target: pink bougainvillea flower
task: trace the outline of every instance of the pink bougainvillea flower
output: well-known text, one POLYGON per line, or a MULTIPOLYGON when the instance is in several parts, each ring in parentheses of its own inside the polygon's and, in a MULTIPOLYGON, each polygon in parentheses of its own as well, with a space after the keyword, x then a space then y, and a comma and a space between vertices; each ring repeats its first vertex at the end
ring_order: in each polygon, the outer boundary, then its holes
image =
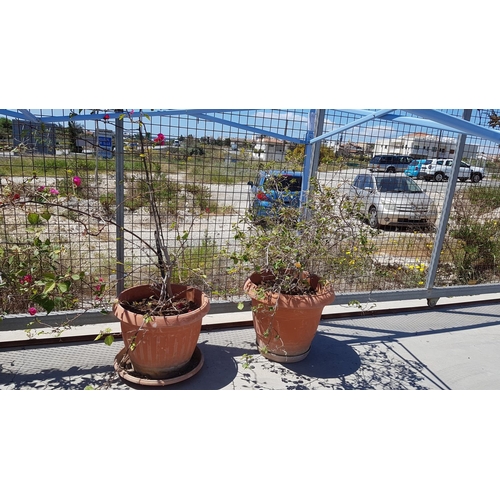
POLYGON ((73 183, 74 183, 76 187, 80 187, 82 181, 80 177, 76 176, 74 177, 73 178, 73 183))
POLYGON ((109 120, 110 118, 109 114, 105 114, 103 118, 105 120, 109 120))
POLYGON ((19 280, 21 284, 32 283, 33 280, 32 275, 28 274, 29 275, 26 275, 19 280))
POLYGON ((12 195, 12 197, 15 201, 16 200, 20 198, 20 194, 18 193, 16 193, 12 195))
POLYGON ((37 309, 35 307, 31 307, 28 309, 28 313, 33 316, 37 314, 37 309))
POLYGON ((50 194, 55 196, 59 194, 59 191, 57 189, 53 188, 50 189, 50 194))
POLYGON ((165 138, 164 134, 161 133, 160 132, 154 140, 155 143, 159 145, 164 145, 165 143, 165 138))
POLYGON ((130 115, 133 115, 134 114, 134 110, 133 109, 130 111, 130 115))
POLYGON ((37 191, 39 192, 43 192, 45 190, 45 186, 41 186, 39 187, 38 187, 37 191))

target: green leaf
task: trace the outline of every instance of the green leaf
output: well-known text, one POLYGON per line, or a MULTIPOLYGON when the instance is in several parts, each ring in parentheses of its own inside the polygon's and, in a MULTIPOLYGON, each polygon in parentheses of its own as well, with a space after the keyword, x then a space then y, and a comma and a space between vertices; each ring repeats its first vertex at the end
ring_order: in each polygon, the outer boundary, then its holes
POLYGON ((70 286, 70 282, 59 282, 57 285, 58 288, 61 293, 65 293, 69 290, 70 286))
POLYGON ((45 295, 49 294, 49 293, 55 289, 56 283, 54 282, 50 282, 46 284, 44 289, 42 293, 45 295))
POLYGON ((44 308, 48 315, 54 308, 55 304, 53 300, 47 297, 45 297, 38 295, 33 298, 34 302, 38 304, 44 308))
POLYGON ((39 214, 35 213, 29 213, 27 217, 28 221, 31 225, 37 225, 39 222, 40 218, 39 214))
POLYGON ((89 385, 88 385, 83 389, 86 390, 95 390, 93 386, 89 385))
POLYGON ((241 302, 237 304, 237 306, 238 310, 243 310, 244 306, 245 305, 241 302))
POLYGON ((46 211, 41 214, 41 217, 47 221, 49 221, 52 215, 51 216, 50 212, 46 211))
POLYGON ((106 345, 111 346, 113 344, 114 340, 114 339, 113 335, 110 334, 105 337, 104 342, 106 345))

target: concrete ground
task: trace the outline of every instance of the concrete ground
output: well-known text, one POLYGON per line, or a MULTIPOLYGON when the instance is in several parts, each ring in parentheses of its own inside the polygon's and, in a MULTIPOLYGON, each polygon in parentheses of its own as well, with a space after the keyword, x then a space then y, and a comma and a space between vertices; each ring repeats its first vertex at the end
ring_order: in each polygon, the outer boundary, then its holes
MULTIPOLYGON (((136 385, 121 379, 113 369, 114 358, 124 345, 119 338, 110 346, 90 340, 84 334, 96 334, 104 325, 86 325, 82 331, 67 334, 64 342, 60 339, 48 344, 25 343, 17 346, 12 342, 26 337, 24 331, 0 332, 0 389, 48 389, 79 390, 84 388, 123 390, 257 390, 414 389, 455 390, 500 389, 500 293, 492 296, 456 299, 441 299, 436 307, 430 308, 414 303, 385 304, 370 310, 355 312, 339 306, 327 308, 308 357, 299 363, 284 364, 268 360, 256 352, 254 331, 249 316, 242 316, 220 325, 221 315, 207 315, 199 341, 199 348, 205 359, 200 371, 190 378, 176 384, 157 388, 136 385)), ((112 323, 111 328, 116 329, 117 323, 112 323)))

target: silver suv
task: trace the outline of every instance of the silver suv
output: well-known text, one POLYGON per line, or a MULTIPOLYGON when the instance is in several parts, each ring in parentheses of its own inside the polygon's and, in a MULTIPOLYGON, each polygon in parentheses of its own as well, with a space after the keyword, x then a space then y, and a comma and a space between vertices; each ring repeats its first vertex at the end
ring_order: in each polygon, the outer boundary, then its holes
POLYGON ((368 169, 373 172, 386 172, 390 173, 399 172, 403 172, 407 169, 409 165, 413 160, 411 156, 391 154, 393 155, 377 155, 372 158, 369 162, 368 169))
POLYGON ((432 226, 437 220, 437 209, 430 197, 423 191, 415 181, 403 174, 372 173, 358 174, 350 188, 348 197, 356 203, 360 203, 361 212, 365 215, 371 227, 377 229, 381 226, 432 226))
MULTIPOLYGON (((430 159, 421 165, 418 175, 418 179, 423 179, 427 181, 432 180, 439 182, 441 182, 448 179, 451 174, 454 159, 430 159)), ((480 167, 474 167, 462 161, 459 169, 458 178, 462 183, 470 179, 474 184, 479 182, 485 177, 484 169, 480 167)))

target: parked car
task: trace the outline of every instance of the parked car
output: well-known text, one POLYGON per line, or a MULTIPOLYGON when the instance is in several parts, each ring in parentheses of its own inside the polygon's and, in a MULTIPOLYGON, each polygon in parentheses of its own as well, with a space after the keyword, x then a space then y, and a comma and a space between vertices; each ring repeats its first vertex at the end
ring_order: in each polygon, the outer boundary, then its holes
POLYGON ((458 177, 459 181, 464 182, 470 179, 472 183, 477 183, 481 181, 486 175, 484 168, 470 165, 464 162, 461 162, 458 177))
POLYGON ((371 173, 364 173, 357 176, 350 187, 349 194, 349 199, 360 203, 361 212, 366 216, 371 227, 377 229, 381 226, 429 226, 435 224, 437 217, 437 208, 430 198, 419 186, 414 180, 403 174, 371 173))
MULTIPOLYGON (((422 165, 418 174, 418 179, 423 179, 427 181, 432 180, 439 182, 441 182, 448 179, 451 174, 454 159, 431 159, 427 161, 429 162, 422 165)), ((474 167, 462 161, 459 169, 458 178, 462 183, 469 179, 474 183, 480 182, 485 176, 484 168, 478 167, 474 167)))
POLYGON ((293 171, 282 171, 275 170, 271 171, 259 171, 255 180, 247 182, 250 187, 250 207, 255 218, 266 217, 272 215, 272 211, 277 201, 294 207, 299 207, 302 185, 302 173, 293 171))
POLYGON ((373 172, 400 172, 404 172, 409 165, 413 160, 413 158, 409 156, 403 155, 377 155, 372 158, 369 162, 368 169, 373 172))
POLYGON ((419 171, 420 173, 421 166, 425 164, 430 163, 431 160, 423 159, 415 159, 409 164, 408 168, 404 172, 407 176, 412 177, 418 177, 419 171))

